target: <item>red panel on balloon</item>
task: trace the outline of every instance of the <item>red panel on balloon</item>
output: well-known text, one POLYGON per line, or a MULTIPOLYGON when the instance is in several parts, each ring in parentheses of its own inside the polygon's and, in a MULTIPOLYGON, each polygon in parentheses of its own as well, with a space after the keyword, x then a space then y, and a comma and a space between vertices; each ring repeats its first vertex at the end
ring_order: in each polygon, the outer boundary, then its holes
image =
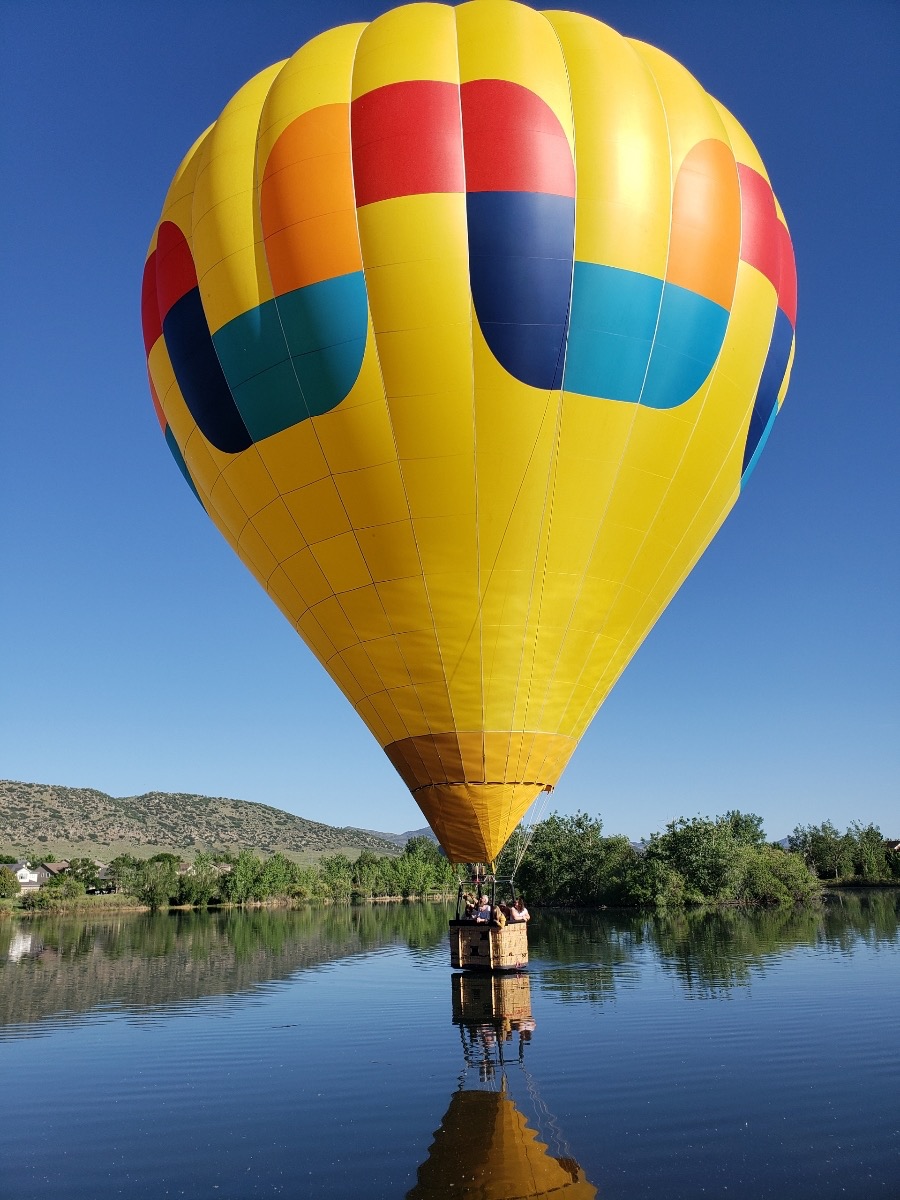
POLYGON ((351 133, 354 179, 357 206, 406 195, 463 192, 465 187, 463 161, 459 89, 456 84, 427 80, 416 80, 387 85, 369 92, 353 101, 351 108, 351 133))
POLYGON ((180 228, 172 222, 162 222, 159 227, 157 239, 157 290, 160 320, 163 320, 176 302, 197 286, 197 276, 190 248, 180 228))
POLYGON ((759 270, 769 279, 779 296, 779 305, 794 325, 796 316, 796 279, 793 251, 787 231, 778 217, 771 187, 762 175, 744 164, 738 164, 741 188, 742 227, 741 258, 759 270))
POLYGON ((467 82, 460 87, 465 145, 466 188, 468 192, 497 191, 537 192, 570 197, 575 196, 575 171, 569 144, 559 120, 547 104, 528 88, 507 81, 487 79, 467 82))

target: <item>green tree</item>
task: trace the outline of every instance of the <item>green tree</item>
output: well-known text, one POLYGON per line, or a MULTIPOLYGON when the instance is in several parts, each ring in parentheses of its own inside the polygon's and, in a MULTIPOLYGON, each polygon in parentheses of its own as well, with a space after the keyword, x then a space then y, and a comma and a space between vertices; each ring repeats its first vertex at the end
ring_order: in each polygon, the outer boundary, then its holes
POLYGON ((349 901, 353 888, 353 865, 345 854, 324 855, 320 860, 319 865, 324 893, 327 897, 336 902, 349 901))
POLYGON ((263 864, 259 880, 259 893, 261 899, 273 897, 288 897, 297 879, 295 864, 280 852, 273 855, 263 864))
POLYGON ((604 903, 618 904, 626 900, 627 884, 637 855, 625 837, 603 838, 601 818, 580 812, 571 817, 553 813, 534 827, 530 844, 519 869, 518 882, 521 889, 531 900, 547 904, 590 905, 604 903))
POLYGON ((179 886, 177 870, 178 859, 173 856, 161 855, 152 858, 143 863, 137 874, 136 885, 136 896, 153 910, 163 907, 178 897, 179 886))
POLYGON ((92 859, 85 857, 77 857, 70 860, 68 874, 83 883, 87 891, 99 889, 101 883, 98 868, 92 859))
POLYGON ((717 820, 729 825, 735 841, 742 845, 757 847, 763 846, 766 840, 763 825, 763 818, 753 813, 743 813, 738 810, 730 810, 717 820))
POLYGON ((222 876, 222 889, 225 896, 230 902, 240 904, 260 898, 260 889, 262 869, 262 862, 248 850, 242 850, 234 861, 231 871, 222 876))
POLYGON ((836 880, 851 873, 853 869, 853 848, 850 841, 842 835, 829 820, 818 826, 797 826, 788 837, 789 850, 801 854, 820 877, 831 876, 836 880))
POLYGON ((378 894, 378 887, 380 876, 380 859, 374 852, 368 849, 363 849, 353 864, 352 879, 353 891, 364 898, 371 898, 378 894))
POLYGON ((188 872, 179 878, 179 899, 184 903, 204 907, 217 897, 220 891, 220 874, 212 852, 205 851, 198 853, 188 872))
POLYGON ((871 823, 864 826, 858 820, 850 825, 845 836, 847 840, 849 854, 852 860, 853 874, 869 882, 881 881, 889 878, 887 859, 887 849, 884 838, 879 827, 871 823))
POLYGON ((8 867, 4 865, 0 869, 0 898, 12 898, 18 896, 20 889, 19 881, 16 876, 8 867))
POLYGON ((125 853, 114 858, 109 864, 107 870, 107 877, 112 884, 116 892, 137 894, 139 874, 142 865, 141 860, 130 854, 125 853))

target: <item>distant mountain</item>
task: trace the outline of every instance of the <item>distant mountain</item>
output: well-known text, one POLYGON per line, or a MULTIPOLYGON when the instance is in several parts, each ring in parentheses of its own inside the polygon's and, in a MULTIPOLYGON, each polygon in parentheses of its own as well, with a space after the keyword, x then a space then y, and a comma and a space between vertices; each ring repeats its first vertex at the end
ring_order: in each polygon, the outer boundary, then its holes
POLYGON ((118 799, 97 790, 0 780, 0 852, 29 852, 38 857, 49 851, 68 857, 79 854, 107 859, 125 851, 147 856, 160 850, 187 851, 222 849, 235 852, 245 848, 271 853, 282 851, 297 859, 311 861, 324 853, 344 852, 354 855, 364 849, 395 856, 411 834, 391 835, 349 827, 335 827, 312 821, 263 804, 227 798, 154 792, 118 799))
POLYGON ((427 826, 422 828, 405 832, 400 834, 386 833, 366 830, 365 833, 370 833, 374 836, 388 841, 400 848, 404 848, 408 840, 419 837, 426 837, 433 841, 437 844, 437 839, 432 830, 427 826))

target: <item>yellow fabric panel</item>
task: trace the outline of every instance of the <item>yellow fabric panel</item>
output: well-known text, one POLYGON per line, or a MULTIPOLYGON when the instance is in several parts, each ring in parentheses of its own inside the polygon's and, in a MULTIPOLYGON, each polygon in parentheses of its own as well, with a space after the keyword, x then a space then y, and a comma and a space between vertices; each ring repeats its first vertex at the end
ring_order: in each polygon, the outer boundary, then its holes
POLYGON ((392 627, 377 589, 373 584, 366 584, 356 589, 344 591, 338 597, 342 609, 361 642, 391 636, 392 627))
POLYGON ((313 555, 335 594, 359 588, 372 582, 364 559, 361 553, 354 533, 351 532, 310 545, 313 555))
MULTIPOLYGON (((221 473, 221 466, 212 455, 210 446, 196 425, 189 434, 186 443, 181 443, 182 453, 192 479, 205 503, 221 473)), ((177 431, 177 426, 173 426, 173 431, 177 431)))
POLYGON ((522 4, 513 4, 503 0, 482 0, 476 3, 464 3, 455 9, 459 56, 459 78, 461 83, 483 79, 500 79, 525 87, 540 97, 553 111, 560 123, 573 152, 575 143, 567 71, 558 39, 547 16, 522 4))
POLYGON ((256 206, 255 141, 261 107, 270 84, 284 64, 279 63, 265 70, 248 82, 225 108, 203 143, 193 195, 191 242, 204 310, 212 334, 237 316, 267 300, 273 295, 262 249, 261 231, 256 206))
POLYGON ((350 100, 350 79, 358 41, 366 25, 358 23, 341 26, 318 35, 298 50, 284 65, 272 83, 261 110, 257 142, 258 178, 262 178, 267 160, 276 141, 284 131, 298 116, 322 105, 345 104, 350 100))
POLYGON ((266 542, 252 522, 248 520, 242 530, 238 540, 238 553, 241 559, 261 584, 265 587, 269 578, 278 564, 276 559, 266 542))
POLYGON ((388 613, 392 632, 396 634, 417 630, 432 629, 432 619, 427 590, 423 577, 418 573, 408 577, 379 582, 374 586, 386 613, 388 613))
POLYGON ((369 658, 381 682, 381 686, 386 689, 393 689, 409 685, 410 679, 409 671, 396 641, 392 636, 367 642, 365 648, 369 658))
POLYGON ((312 607, 331 594, 328 582, 309 548, 304 548, 283 561, 282 567, 287 577, 302 599, 305 608, 312 607))
POLYGON ((305 548, 306 542, 280 496, 251 517, 255 529, 280 564, 305 548))
POLYGON ((184 401, 176 380, 164 339, 160 337, 150 350, 147 361, 148 371, 167 422, 179 445, 183 448, 196 427, 195 423, 184 401))
POLYGON ((350 524, 333 479, 330 475, 305 487, 283 494, 283 500, 307 542, 312 545, 350 531, 350 524))
POLYGON ((753 169, 768 181, 768 175, 757 149, 744 129, 729 111, 720 103, 711 97, 711 101, 718 113, 737 162, 745 164, 753 169))
POLYGON ((796 338, 792 343, 785 375, 777 397, 777 401, 779 409, 783 403, 787 392, 792 371, 796 347, 796 338))
POLYGON ((391 741, 391 734, 387 726, 377 713, 368 696, 359 701, 355 706, 357 712, 378 743, 383 746, 391 741))
POLYGON ((659 91, 661 101, 666 113, 672 174, 673 181, 688 154, 697 143, 709 138, 727 141, 727 135, 718 110, 696 79, 677 61, 659 49, 642 42, 629 39, 630 44, 646 64, 659 91))
MULTIPOLYGON (((168 190, 163 206, 159 224, 168 221, 177 225, 190 243, 191 239, 193 195, 198 169, 205 155, 205 144, 215 126, 211 125, 196 141, 182 161, 168 190)), ((156 234, 150 248, 155 248, 156 234)))
POLYGON ((383 689, 384 684, 368 653, 367 647, 368 643, 358 643, 344 649, 341 653, 341 657, 359 681, 365 697, 369 697, 375 693, 383 689))
POLYGON ((296 626, 298 632, 317 658, 326 668, 329 660, 335 653, 334 646, 322 627, 313 611, 309 610, 301 615, 296 626))
POLYGON ((389 415, 383 399, 379 398, 367 403, 347 406, 341 404, 331 411, 310 419, 330 472, 334 475, 376 467, 395 461, 396 456, 389 415))
POLYGON ((210 506, 208 510, 213 518, 220 527, 226 529, 237 542, 248 520, 248 515, 221 474, 211 489, 208 502, 210 506))
POLYGON ((349 471, 335 476, 334 481, 349 519, 354 528, 359 531, 375 525, 383 525, 401 521, 410 515, 399 466, 395 459, 376 466, 349 471))
POLYGON ((553 11, 545 14, 558 35, 568 69, 577 138, 575 159, 577 172, 575 257, 582 260, 639 272, 660 278, 664 275, 668 244, 672 181, 669 161, 666 119, 652 75, 630 43, 606 25, 578 13, 553 11))
POLYGON ((386 12, 365 27, 360 37, 353 66, 352 95, 354 99, 376 88, 403 81, 423 79, 457 83, 458 73, 454 11, 448 6, 429 3, 418 3, 403 6, 386 12))
POLYGON ((446 693, 445 674, 438 645, 433 631, 430 627, 398 635, 396 639, 398 647, 406 663, 412 681, 416 686, 430 683, 439 685, 444 684, 444 693, 446 693))
POLYGON ((420 574, 420 563, 412 523, 407 520, 365 528, 358 531, 358 541, 373 580, 377 582, 400 579, 420 574))
POLYGON ((365 697, 365 691, 363 687, 340 655, 335 655, 328 661, 327 668, 331 676, 347 697, 350 702, 355 705, 365 697))
MULTIPOLYGON (((470 298, 467 271, 451 247, 451 253, 435 253, 443 247, 434 245, 431 257, 366 267, 366 279, 372 307, 373 327, 377 334, 414 329, 424 329, 456 322, 468 313, 470 298)), ((384 207, 374 214, 375 205, 365 207, 359 219, 367 238, 372 224, 380 218, 382 224, 390 219, 389 205, 399 204, 406 213, 416 207, 426 207, 403 202, 424 199, 419 197, 402 197, 378 203, 384 207), (371 206, 374 215, 370 219, 367 212, 371 206)), ((443 215, 447 214, 455 227, 463 215, 458 204, 446 204, 447 194, 442 194, 438 203, 427 205, 443 215)), ((402 245, 396 252, 404 254, 402 245)))
POLYGON ((322 452, 312 421, 303 421, 261 441, 257 446, 258 452, 278 491, 283 494, 323 480, 329 473, 328 465, 322 452))
POLYGON ((343 611, 335 595, 330 595, 312 607, 310 611, 333 646, 336 653, 352 645, 358 640, 343 611))
POLYGON ((405 686, 392 688, 390 694, 392 702, 405 726, 410 732, 425 731, 429 728, 427 716, 423 710, 420 696, 416 687, 410 683, 405 686))
POLYGON ((267 582, 267 592, 291 624, 296 627, 298 616, 306 610, 306 606, 281 567, 276 567, 271 574, 267 582))
POLYGON ((387 730, 388 741, 382 744, 388 744, 392 741, 408 736, 408 729, 395 704, 390 693, 386 691, 372 693, 368 698, 368 702, 387 730))
POLYGON ((276 499, 278 491, 255 445, 233 457, 223 467, 222 472, 232 490, 241 497, 242 505, 251 517, 276 499))

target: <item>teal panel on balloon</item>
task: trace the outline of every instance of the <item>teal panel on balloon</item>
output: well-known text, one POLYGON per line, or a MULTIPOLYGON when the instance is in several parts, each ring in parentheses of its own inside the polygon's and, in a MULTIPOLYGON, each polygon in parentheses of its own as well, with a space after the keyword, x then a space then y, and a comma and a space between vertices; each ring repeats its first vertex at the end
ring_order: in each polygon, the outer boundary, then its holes
POLYGON ((565 391, 629 402, 638 402, 645 377, 662 291, 662 281, 643 274, 576 260, 564 383, 565 391))
POLYGON ((215 350, 238 409, 253 442, 269 437, 311 416, 321 415, 337 406, 347 395, 358 376, 365 349, 368 318, 368 305, 363 272, 355 272, 296 289, 234 318, 213 335, 215 350))
POLYGON ((576 261, 564 386, 570 392, 644 405, 660 409, 675 407, 691 399, 708 375, 720 352, 728 320, 728 311, 712 301, 682 287, 638 272, 576 261))
POLYGON ((700 388, 712 369, 721 350, 729 317, 728 310, 708 299, 680 286, 667 282, 664 289, 654 346, 640 402, 646 406, 659 409, 673 408, 689 400, 700 388))

